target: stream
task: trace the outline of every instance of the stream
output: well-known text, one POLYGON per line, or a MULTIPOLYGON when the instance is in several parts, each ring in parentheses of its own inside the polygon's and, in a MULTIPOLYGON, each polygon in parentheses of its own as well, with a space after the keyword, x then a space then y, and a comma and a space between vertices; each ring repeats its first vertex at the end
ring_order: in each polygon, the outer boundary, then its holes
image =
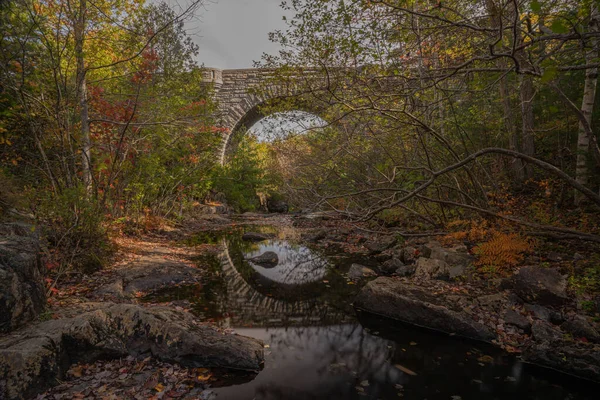
POLYGON ((232 328, 239 334, 254 337, 265 342, 265 367, 253 380, 211 389, 203 393, 204 399, 286 399, 450 399, 597 399, 597 386, 523 364, 516 358, 488 345, 433 333, 355 311, 351 303, 361 286, 348 280, 346 274, 353 260, 339 254, 322 254, 303 243, 294 229, 251 226, 218 233, 199 233, 190 244, 212 243, 219 244, 222 251, 218 256, 205 257, 198 262, 210 266, 210 278, 201 285, 167 290, 153 294, 151 301, 188 301, 195 314, 224 328, 232 328), (271 269, 246 261, 267 251, 275 252, 279 258, 278 264, 271 269), (244 242, 241 237, 245 230, 273 234, 273 239, 258 243, 244 242))

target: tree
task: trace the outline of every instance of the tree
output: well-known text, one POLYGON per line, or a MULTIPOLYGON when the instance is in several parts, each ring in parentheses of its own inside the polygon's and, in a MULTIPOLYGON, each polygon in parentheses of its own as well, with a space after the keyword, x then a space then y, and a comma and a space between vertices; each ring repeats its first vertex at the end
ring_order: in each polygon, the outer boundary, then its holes
MULTIPOLYGON (((599 33, 591 29, 581 33, 577 27, 589 25, 590 20, 577 1, 556 2, 491 0, 484 3, 467 0, 453 0, 444 2, 383 0, 313 2, 294 0, 286 6, 297 13, 286 32, 274 32, 273 38, 285 47, 278 56, 265 56, 261 66, 279 68, 278 81, 290 83, 305 66, 318 72, 306 78, 299 91, 299 101, 320 103, 337 134, 329 139, 331 163, 313 162, 320 170, 307 188, 321 198, 320 204, 332 204, 333 199, 345 199, 341 211, 358 218, 372 218, 386 208, 402 206, 437 225, 463 209, 512 220, 494 199, 523 172, 525 182, 553 179, 597 204, 599 198, 589 186, 574 179, 574 159, 563 170, 542 159, 549 157, 565 157, 547 149, 553 136, 543 134, 538 123, 547 112, 538 98, 550 99, 546 106, 556 107, 549 93, 555 84, 571 80, 580 71, 593 71, 597 66, 592 58, 584 58, 575 49, 596 39, 599 33), (509 175, 497 156, 513 158, 519 166, 509 175), (521 113, 516 114, 511 105, 511 87, 517 90, 521 113), (333 177, 328 184, 322 185, 323 176, 333 177)), ((551 128, 570 136, 572 116, 557 107, 551 128), (563 115, 566 126, 555 124, 563 115)), ((565 227, 561 232, 566 235, 575 234, 565 227)), ((576 143, 571 138, 567 145, 573 149, 576 143)), ((528 215, 520 223, 529 224, 528 215)))

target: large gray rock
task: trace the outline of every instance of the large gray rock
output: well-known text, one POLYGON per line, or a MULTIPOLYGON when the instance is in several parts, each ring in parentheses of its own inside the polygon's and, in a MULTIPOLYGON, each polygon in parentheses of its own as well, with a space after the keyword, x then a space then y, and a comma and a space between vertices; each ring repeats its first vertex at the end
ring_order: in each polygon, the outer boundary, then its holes
POLYGON ((425 289, 413 285, 405 284, 393 278, 379 277, 368 284, 363 288, 356 299, 354 305, 358 308, 376 314, 381 315, 425 328, 479 340, 488 341, 495 339, 495 335, 484 325, 472 319, 470 315, 457 308, 450 308, 449 303, 443 296, 435 296, 425 289))
POLYGON ((508 325, 514 326, 522 330, 527 333, 531 332, 531 324, 528 318, 517 312, 509 309, 505 313, 503 318, 508 325))
POLYGON ((397 238, 393 236, 384 236, 375 238, 368 242, 365 246, 369 251, 369 254, 372 255, 380 253, 394 246, 397 242, 397 238))
POLYGON ((414 263, 416 259, 417 249, 413 247, 409 246, 408 246, 401 249, 401 260, 406 264, 412 264, 414 263))
POLYGON ((0 340, 0 398, 9 400, 27 398, 45 390, 57 383, 57 379, 61 379, 71 364, 78 362, 92 362, 101 358, 121 357, 128 355, 143 357, 151 356, 167 362, 178 363, 187 367, 215 367, 240 370, 257 371, 263 367, 263 343, 254 339, 220 332, 214 328, 198 323, 190 314, 162 307, 146 308, 129 304, 93 303, 82 306, 82 312, 76 317, 44 322, 26 331, 20 331, 0 340))
POLYGON ((472 255, 468 254, 466 246, 461 245, 448 248, 444 248, 438 241, 431 241, 421 247, 423 257, 446 262, 449 267, 449 274, 451 278, 453 278, 464 274, 466 268, 474 261, 474 257, 472 255))
POLYGON ((374 277, 378 274, 370 268, 359 264, 353 263, 350 268, 348 272, 348 277, 352 280, 358 280, 363 279, 369 277, 374 277))
POLYGON ((439 279, 446 280, 450 278, 450 268, 448 264, 444 261, 436 259, 424 258, 421 257, 417 260, 416 265, 415 277, 422 279, 439 279))
POLYGON ((398 268, 394 273, 398 276, 405 277, 413 275, 415 273, 416 267, 413 263, 408 265, 404 265, 398 268))
POLYGON ((567 293, 567 280, 557 269, 549 268, 543 268, 539 266, 527 266, 522 268, 508 280, 505 286, 512 288, 515 293, 520 297, 530 303, 554 306, 562 305, 569 301, 567 293))
POLYGON ((566 321, 561 325, 561 329, 573 335, 576 339, 584 338, 592 342, 596 343, 600 343, 600 335, 598 331, 589 323, 585 317, 577 315, 572 318, 566 321))
POLYGON ((8 332, 36 318, 44 309, 46 302, 44 279, 44 270, 39 255, 40 246, 38 236, 31 225, 14 223, 0 225, 0 332, 8 332))
POLYGON ((579 341, 575 341, 565 340, 563 334, 559 330, 544 322, 538 321, 534 321, 532 328, 532 333, 535 340, 532 343, 522 354, 523 361, 583 378, 600 382, 600 346, 579 341))
POLYGON ((397 271, 400 268, 404 266, 404 264, 400 259, 396 258, 392 258, 382 263, 378 268, 382 274, 387 275, 391 275, 397 271))

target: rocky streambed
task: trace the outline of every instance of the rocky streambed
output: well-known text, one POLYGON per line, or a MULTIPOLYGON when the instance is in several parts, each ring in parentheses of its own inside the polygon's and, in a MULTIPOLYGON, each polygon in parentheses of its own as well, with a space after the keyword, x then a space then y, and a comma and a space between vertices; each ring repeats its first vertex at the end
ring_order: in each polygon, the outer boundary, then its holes
MULTIPOLYGON (((31 304, 5 310, 20 310, 0 339, 0 398, 31 398, 68 377, 67 382, 43 395, 47 398, 67 398, 83 387, 90 399, 106 387, 72 373, 74 366, 106 359, 154 359, 188 368, 214 368, 251 371, 244 380, 221 380, 218 384, 205 381, 199 390, 190 391, 190 382, 151 386, 156 373, 149 372, 138 385, 160 397, 219 399, 392 398, 507 398, 594 399, 600 374, 598 327, 592 320, 576 312, 564 278, 556 269, 531 266, 508 278, 481 282, 471 278, 472 257, 465 246, 444 246, 432 237, 401 242, 392 235, 371 234, 323 216, 269 218, 259 215, 248 215, 234 221, 218 217, 152 245, 90 278, 86 290, 73 289, 51 308, 52 320, 30 322, 40 310, 31 304), (551 369, 586 379, 571 381, 564 375, 551 375, 551 369)), ((35 247, 25 256, 10 243, 36 239, 29 230, 11 230, 0 243, 1 266, 27 258, 32 268, 37 262, 35 247)), ((3 288, 0 306, 20 297, 3 288)), ((135 398, 135 390, 122 392, 121 398, 135 398)))

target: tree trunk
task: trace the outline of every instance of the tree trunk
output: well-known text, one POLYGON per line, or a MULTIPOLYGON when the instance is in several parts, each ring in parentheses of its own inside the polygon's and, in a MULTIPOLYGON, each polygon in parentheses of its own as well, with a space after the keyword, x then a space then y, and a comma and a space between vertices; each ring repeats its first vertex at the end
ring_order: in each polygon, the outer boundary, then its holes
MULTIPOLYGON (((508 81, 507 77, 503 77, 499 83, 499 88, 501 100, 503 108, 504 120, 504 125, 508 133, 508 144, 509 150, 516 151, 520 151, 518 138, 519 134, 514 116, 514 113, 511 105, 508 81)), ((522 160, 514 157, 510 162, 510 172, 516 182, 522 182, 524 179, 524 166, 522 160)))
POLYGON ((81 129, 81 149, 82 177, 84 185, 88 193, 91 193, 92 183, 91 158, 91 145, 89 119, 89 111, 87 93, 86 74, 83 49, 86 25, 86 19, 87 5, 86 0, 79 0, 79 8, 74 26, 75 47, 77 71, 77 94, 79 106, 81 129))
MULTIPOLYGON (((584 123, 580 121, 578 132, 577 147, 576 170, 576 181, 580 184, 587 187, 589 182, 588 158, 590 146, 590 138, 584 123)), ((591 68, 586 70, 585 84, 581 109, 581 113, 587 122, 588 126, 592 127, 592 115, 596 93, 598 72, 598 68, 591 68)), ((590 38, 585 50, 585 54, 586 64, 593 64, 598 56, 597 41, 595 38, 590 38)), ((589 28, 591 32, 597 32, 599 23, 597 6, 592 5, 589 28)), ((579 192, 575 190, 574 197, 575 204, 578 205, 586 198, 579 192)))
MULTIPOLYGON (((533 106, 533 98, 535 94, 532 77, 529 75, 521 75, 520 95, 522 119, 522 151, 525 155, 535 157, 534 119, 533 106)), ((530 179, 533 175, 532 166, 525 163, 524 168, 524 175, 525 179, 530 179)))
MULTIPOLYGON (((499 83, 499 90, 503 111, 504 126, 508 134, 508 144, 509 150, 516 151, 520 151, 519 140, 519 132, 517 128, 517 124, 511 103, 508 76, 503 76, 499 83)), ((502 16, 498 6, 493 0, 487 0, 486 5, 490 18, 490 27, 501 30, 502 26, 502 16)), ((510 162, 509 170, 511 175, 515 181, 521 183, 524 179, 524 165, 522 160, 518 158, 512 158, 510 162)), ((502 60, 498 62, 500 67, 506 67, 506 61, 502 60)), ((503 34, 499 31, 498 35, 503 34)))

